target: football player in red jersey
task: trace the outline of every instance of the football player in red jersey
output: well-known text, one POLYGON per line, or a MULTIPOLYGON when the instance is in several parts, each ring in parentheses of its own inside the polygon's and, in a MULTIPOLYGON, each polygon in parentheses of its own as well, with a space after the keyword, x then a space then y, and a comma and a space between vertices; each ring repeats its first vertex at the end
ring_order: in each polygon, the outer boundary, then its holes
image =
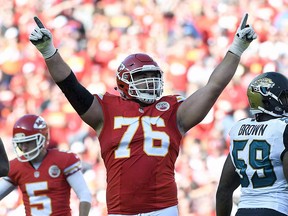
POLYGON ((14 149, 18 157, 10 161, 10 170, 8 176, 1 179, 0 184, 0 200, 2 199, 18 186, 22 193, 26 216, 41 216, 45 215, 58 216, 71 216, 70 201, 70 192, 72 187, 80 201, 79 208, 79 216, 88 216, 91 205, 91 195, 81 172, 81 162, 75 153, 62 152, 56 149, 46 149, 49 142, 49 129, 45 121, 41 116, 35 115, 24 115, 15 122, 13 129, 13 136, 12 140, 14 149))
POLYGON ((159 66, 149 55, 141 53, 131 54, 122 62, 117 71, 117 86, 120 96, 107 93, 103 95, 93 95, 79 83, 71 69, 64 61, 53 43, 53 38, 51 33, 36 16, 34 19, 37 25, 28 38, 41 53, 44 58, 50 74, 81 118, 98 133, 101 147, 101 154, 107 170, 107 189, 106 198, 109 215, 145 215, 174 216, 178 215, 177 201, 177 190, 174 175, 174 165, 179 152, 180 142, 184 134, 203 119, 211 108, 225 87, 232 78, 240 61, 240 57, 249 45, 257 36, 252 27, 245 24, 249 15, 245 14, 234 38, 233 42, 223 60, 215 69, 206 85, 194 93, 186 99, 178 95, 162 96, 163 88, 163 73, 159 66))
POLYGON ((0 139, 0 177, 7 176, 9 171, 9 161, 5 150, 4 145, 1 138, 0 139))

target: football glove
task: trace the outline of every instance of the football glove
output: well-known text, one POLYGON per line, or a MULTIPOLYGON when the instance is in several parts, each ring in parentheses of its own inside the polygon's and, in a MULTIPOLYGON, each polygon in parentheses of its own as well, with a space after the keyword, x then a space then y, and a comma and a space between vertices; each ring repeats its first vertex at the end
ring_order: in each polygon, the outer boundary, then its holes
POLYGON ((249 45, 253 40, 257 38, 257 35, 252 27, 246 24, 247 22, 248 16, 247 12, 243 17, 235 35, 232 43, 229 49, 229 51, 235 54, 240 57, 241 57, 242 53, 247 49, 249 45))
POLYGON ((40 20, 36 17, 34 17, 34 21, 36 22, 37 26, 32 32, 29 37, 29 39, 33 45, 35 45, 37 49, 38 49, 45 59, 47 59, 51 57, 55 54, 57 50, 54 46, 53 42, 53 38, 51 32, 47 29, 44 26, 40 20))

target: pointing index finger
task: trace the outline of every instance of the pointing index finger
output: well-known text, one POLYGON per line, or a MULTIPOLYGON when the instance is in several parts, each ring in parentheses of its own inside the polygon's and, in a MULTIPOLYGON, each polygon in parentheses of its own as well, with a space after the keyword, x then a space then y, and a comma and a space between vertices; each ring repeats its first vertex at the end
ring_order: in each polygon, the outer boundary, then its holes
POLYGON ((39 28, 45 28, 43 24, 38 17, 36 17, 35 15, 34 20, 39 28))
POLYGON ((248 12, 247 14, 246 12, 241 21, 240 28, 241 30, 245 28, 247 23, 248 16, 248 12))

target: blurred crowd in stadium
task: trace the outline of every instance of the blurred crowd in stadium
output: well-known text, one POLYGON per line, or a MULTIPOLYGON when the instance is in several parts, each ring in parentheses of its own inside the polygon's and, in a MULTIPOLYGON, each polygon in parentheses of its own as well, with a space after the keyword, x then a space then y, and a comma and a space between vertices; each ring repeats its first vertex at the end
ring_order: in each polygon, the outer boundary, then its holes
MULTIPOLYGON (((118 95, 114 88, 116 86, 115 73, 119 64, 129 53, 144 52, 154 57, 164 71, 165 87, 164 94, 179 94, 186 96, 206 83, 209 75, 227 51, 243 13, 248 11, 249 19, 258 35, 258 38, 243 56, 236 75, 205 119, 186 134, 176 166, 176 178, 178 186, 180 216, 215 216, 215 192, 228 148, 227 134, 232 124, 237 120, 249 115, 246 91, 249 82, 259 73, 276 70, 288 76, 288 0, 282 0, 116 0, 5 0, 0 0, 0 134, 10 159, 15 157, 11 140, 12 128, 16 119, 27 113, 40 114, 46 119, 50 127, 51 137, 51 146, 77 153, 83 161, 83 173, 93 195, 91 216, 106 216, 105 198, 106 176, 100 153, 97 135, 83 123, 49 75, 42 57, 33 47, 28 38, 35 24, 33 18, 36 14, 52 31, 55 43, 81 83, 89 89, 91 93, 102 93, 106 91, 118 95)), ((17 190, 0 202, 0 215, 21 215, 23 206, 17 190)), ((77 202, 73 194, 71 203, 73 214, 77 215, 77 202)))

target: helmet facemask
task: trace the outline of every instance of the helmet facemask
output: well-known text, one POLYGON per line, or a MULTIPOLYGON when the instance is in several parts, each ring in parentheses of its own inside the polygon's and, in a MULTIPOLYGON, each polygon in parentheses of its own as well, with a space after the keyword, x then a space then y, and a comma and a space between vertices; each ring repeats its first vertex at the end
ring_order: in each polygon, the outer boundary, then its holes
POLYGON ((132 97, 133 97, 146 104, 151 104, 153 103, 161 97, 163 90, 163 86, 162 75, 160 71, 143 71, 142 69, 140 74, 138 71, 134 71, 134 72, 131 76, 131 81, 130 79, 128 94, 132 97), (145 76, 150 73, 154 75, 152 76, 145 76), (139 78, 135 78, 139 76, 141 77, 139 78), (143 78, 141 76, 144 75, 143 78))
POLYGON ((128 94, 131 98, 136 99, 137 99, 141 102, 147 104, 151 104, 153 103, 161 97, 163 90, 163 85, 162 72, 159 68, 155 68, 153 65, 153 68, 147 68, 147 70, 146 70, 142 68, 137 69, 130 72, 125 72, 121 75, 123 76, 117 78, 128 84, 128 94), (150 73, 153 73, 153 77, 151 76, 145 76, 150 73), (136 78, 139 76, 143 76, 143 78, 136 78))
POLYGON ((12 139, 14 149, 15 154, 16 152, 17 158, 20 162, 25 162, 30 161, 36 158, 40 153, 43 148, 46 144, 46 137, 43 135, 39 133, 33 135, 27 136, 20 135, 18 137, 17 134, 12 139), (27 152, 23 152, 19 145, 19 144, 29 142, 31 141, 35 141, 36 145, 36 147, 31 150, 27 152))
POLYGON ((130 100, 137 100, 145 104, 151 104, 160 98, 163 92, 163 73, 158 65, 151 57, 146 54, 141 53, 138 53, 127 56, 118 68, 117 73, 116 79, 117 83, 117 89, 120 94, 122 98, 130 100))
POLYGON ((12 140, 14 152, 16 153, 17 159, 21 162, 25 162, 30 161, 38 157, 44 148, 48 145, 49 139, 49 129, 44 119, 40 116, 27 114, 18 119, 15 123, 13 127, 13 135, 12 140))

